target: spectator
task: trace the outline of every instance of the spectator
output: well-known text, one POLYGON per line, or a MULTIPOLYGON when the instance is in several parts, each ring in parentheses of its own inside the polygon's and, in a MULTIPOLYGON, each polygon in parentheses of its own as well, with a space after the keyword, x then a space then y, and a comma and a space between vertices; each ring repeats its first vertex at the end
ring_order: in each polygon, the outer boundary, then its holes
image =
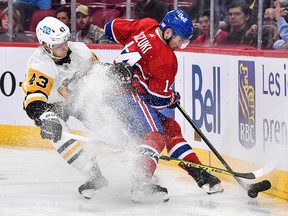
MULTIPOLYGON (((286 21, 287 23, 288 21, 288 0, 280 0, 280 5, 281 11, 280 9, 281 15, 286 21)), ((275 9, 276 7, 276 0, 275 2, 275 9)))
POLYGON ((276 18, 276 10, 273 8, 268 8, 265 10, 263 22, 262 42, 262 48, 265 49, 273 49, 273 46, 274 42, 280 38, 279 31, 278 33, 278 28, 276 18))
POLYGON ((205 10, 210 8, 210 4, 208 1, 204 0, 191 0, 191 4, 190 8, 184 10, 188 15, 191 19, 193 23, 194 30, 193 35, 191 39, 191 41, 195 40, 201 33, 201 31, 199 23, 199 15, 205 10))
POLYGON ((184 9, 185 13, 186 11, 187 13, 191 19, 193 23, 198 23, 200 14, 204 13, 202 12, 210 8, 210 4, 209 1, 203 0, 192 0, 190 1, 191 5, 190 8, 186 9, 184 9))
MULTIPOLYGON (((250 8, 252 9, 251 20, 252 23, 256 23, 257 25, 258 15, 259 5, 257 4, 259 4, 258 0, 254 0, 251 5, 250 8)), ((263 7, 263 12, 265 12, 267 8, 273 8, 274 6, 274 0, 262 0, 263 2, 262 1, 263 7)))
MULTIPOLYGON (((19 11, 15 9, 13 9, 13 23, 12 21, 13 28, 12 26, 13 32, 12 41, 23 42, 34 42, 36 41, 36 37, 37 36, 33 35, 35 37, 28 37, 22 30, 20 24, 19 26, 20 15, 19 11)), ((10 41, 9 35, 8 32, 9 25, 8 10, 8 6, 6 9, 2 11, 0 19, 1 21, 0 42, 1 41, 10 41)))
POLYGON ((281 38, 283 38, 278 40, 273 44, 273 48, 279 50, 287 50, 288 48, 288 24, 286 20, 284 19, 283 14, 284 12, 286 16, 286 14, 285 11, 281 8, 282 6, 280 0, 276 0, 275 5, 275 16, 277 21, 277 25, 279 29, 279 32, 281 38))
POLYGON ((70 30, 71 24, 71 12, 70 8, 66 7, 61 7, 57 9, 56 14, 56 18, 63 22, 63 23, 69 27, 70 30))
POLYGON ((168 5, 164 2, 160 0, 138 0, 136 5, 135 8, 135 18, 138 19, 147 18, 151 18, 157 20, 157 22, 161 22, 165 15, 168 11, 168 5))
POLYGON ((269 24, 277 26, 276 16, 276 12, 274 8, 267 8, 265 11, 264 15, 263 24, 267 25, 271 25, 269 24))
POLYGON ((13 3, 13 7, 19 11, 20 13, 20 24, 24 30, 28 30, 29 28, 29 26, 27 20, 31 18, 35 10, 39 9, 43 10, 50 9, 51 7, 51 0, 17 0, 13 3))
MULTIPOLYGON (((272 47, 274 43, 279 37, 278 28, 276 23, 275 14, 275 9, 273 8, 267 8, 265 11, 264 16, 262 30, 262 37, 261 48, 264 49, 272 49, 272 47)), ((258 41, 258 26, 255 24, 253 24, 250 29, 246 32, 244 42, 252 46, 257 47, 258 41)))
MULTIPOLYGON (((210 12, 208 9, 201 14, 199 18, 199 22, 202 34, 200 35, 193 41, 191 43, 192 46, 209 46, 210 44, 210 12)), ((214 33, 213 42, 213 46, 215 46, 220 42, 226 37, 228 33, 219 29, 219 17, 216 12, 215 14, 214 12, 214 25, 213 23, 214 28, 213 33, 214 33)))
MULTIPOLYGON (((228 18, 228 8, 232 1, 233 0, 216 0, 215 3, 215 10, 217 14, 218 12, 219 16, 219 20, 224 22, 224 20, 227 16, 228 18)), ((228 19, 227 17, 227 21, 228 23, 228 19)))
POLYGON ((83 5, 79 5, 76 9, 76 20, 77 26, 80 30, 77 32, 76 37, 76 41, 80 42, 89 43, 108 43, 108 41, 106 38, 105 34, 104 29, 92 24, 92 19, 89 8, 87 6, 83 5))
POLYGON ((244 45, 245 43, 244 38, 247 31, 250 29, 251 25, 250 21, 251 13, 252 12, 248 4, 244 3, 239 3, 241 4, 235 4, 231 5, 228 11, 229 21, 231 28, 230 26, 230 31, 227 36, 220 44, 239 45, 237 44, 244 45))
POLYGON ((228 11, 231 5, 233 5, 239 3, 247 3, 246 0, 218 0, 218 4, 215 4, 216 9, 215 9, 217 14, 218 12, 219 16, 220 22, 219 26, 221 30, 228 31, 230 31, 226 29, 229 29, 229 20, 228 11))

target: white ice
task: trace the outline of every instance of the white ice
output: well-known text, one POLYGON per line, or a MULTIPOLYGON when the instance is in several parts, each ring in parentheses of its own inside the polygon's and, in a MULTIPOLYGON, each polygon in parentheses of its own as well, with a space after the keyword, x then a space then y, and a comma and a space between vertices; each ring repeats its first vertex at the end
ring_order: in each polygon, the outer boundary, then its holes
POLYGON ((212 195, 207 195, 204 191, 197 187, 195 182, 185 172, 178 168, 159 165, 157 172, 161 185, 168 188, 169 192, 170 201, 166 203, 148 204, 135 204, 130 201, 129 184, 129 171, 123 158, 116 158, 117 154, 97 154, 99 162, 104 174, 109 181, 109 186, 98 193, 95 198, 88 200, 85 199, 78 194, 77 189, 84 181, 84 177, 77 171, 68 165, 55 151, 6 148, 0 148, 0 216, 79 216, 102 215, 106 216, 153 215, 205 216, 255 216, 283 216, 288 215, 288 206, 286 201, 282 201, 269 196, 260 194, 256 199, 250 199, 240 186, 223 182, 223 186, 225 190, 222 194, 212 195))

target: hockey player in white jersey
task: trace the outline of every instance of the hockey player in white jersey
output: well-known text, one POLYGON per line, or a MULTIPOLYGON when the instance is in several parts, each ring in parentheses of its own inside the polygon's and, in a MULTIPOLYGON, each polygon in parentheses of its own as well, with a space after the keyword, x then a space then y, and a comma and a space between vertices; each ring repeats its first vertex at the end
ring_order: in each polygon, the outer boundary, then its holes
MULTIPOLYGON (((35 121, 36 125, 40 127, 41 131, 40 133, 43 139, 49 139, 57 151, 67 163, 74 167, 87 176, 87 182, 80 186, 78 190, 80 194, 87 198, 91 198, 94 191, 107 186, 107 181, 102 174, 95 157, 88 154, 82 146, 75 140, 61 136, 63 131, 70 131, 66 123, 69 116, 73 116, 80 120, 85 121, 81 113, 77 113, 70 107, 73 102, 73 95, 77 90, 77 82, 89 72, 94 64, 99 62, 96 56, 84 43, 67 41, 70 39, 70 32, 68 27, 56 18, 52 17, 46 17, 37 25, 36 32, 40 45, 29 59, 27 64, 25 81, 21 84, 25 94, 24 108, 28 116, 35 121)), ((129 71, 124 71, 129 74, 128 80, 130 76, 129 71)))

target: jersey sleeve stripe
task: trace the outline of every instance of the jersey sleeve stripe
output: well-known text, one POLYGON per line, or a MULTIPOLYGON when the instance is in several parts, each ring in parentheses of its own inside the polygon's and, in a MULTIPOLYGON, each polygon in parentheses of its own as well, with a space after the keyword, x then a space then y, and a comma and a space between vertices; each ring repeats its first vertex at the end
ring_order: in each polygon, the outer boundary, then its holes
POLYGON ((24 105, 25 109, 31 102, 36 101, 42 101, 47 103, 47 99, 48 100, 46 96, 44 94, 40 93, 30 93, 30 94, 26 96, 24 105))
POLYGON ((111 21, 106 24, 104 30, 105 28, 105 33, 108 40, 119 43, 119 41, 117 40, 113 31, 113 24, 115 20, 114 20, 112 21, 111 21))

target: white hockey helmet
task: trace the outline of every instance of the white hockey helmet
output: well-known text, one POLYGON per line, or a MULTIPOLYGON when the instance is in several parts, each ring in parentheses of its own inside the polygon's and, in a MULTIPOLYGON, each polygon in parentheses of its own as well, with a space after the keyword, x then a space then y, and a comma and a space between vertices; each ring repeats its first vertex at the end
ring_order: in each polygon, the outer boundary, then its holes
POLYGON ((61 21, 54 17, 52 17, 48 16, 39 22, 36 28, 36 33, 38 40, 41 45, 42 45, 44 41, 52 51, 52 46, 57 44, 61 44, 69 40, 70 38, 70 31, 67 25, 66 25, 61 21))

